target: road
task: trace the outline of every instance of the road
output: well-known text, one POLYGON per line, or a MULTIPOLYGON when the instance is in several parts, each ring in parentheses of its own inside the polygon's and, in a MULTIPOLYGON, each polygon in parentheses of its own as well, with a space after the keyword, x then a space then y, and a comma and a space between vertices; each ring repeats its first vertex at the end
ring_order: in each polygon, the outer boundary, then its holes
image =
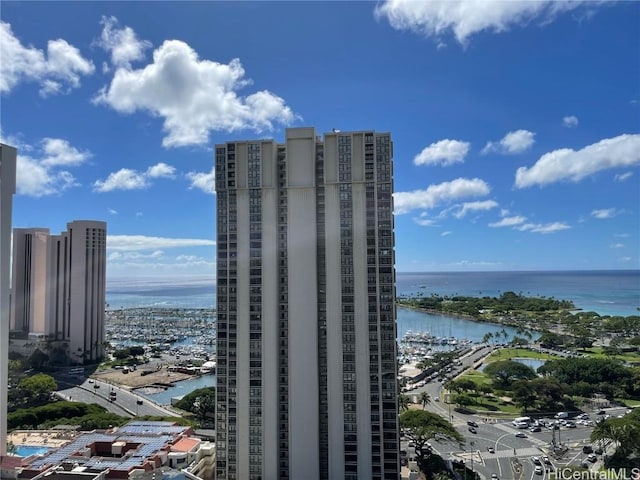
POLYGON ((57 393, 61 398, 88 403, 95 403, 104 407, 109 411, 118 415, 131 417, 147 415, 160 416, 172 416, 179 417, 179 414, 167 408, 150 401, 146 398, 136 394, 124 388, 97 380, 88 379, 79 384, 75 384, 71 379, 61 377, 56 379, 60 388, 57 393), (116 393, 115 400, 110 400, 112 391, 116 393))

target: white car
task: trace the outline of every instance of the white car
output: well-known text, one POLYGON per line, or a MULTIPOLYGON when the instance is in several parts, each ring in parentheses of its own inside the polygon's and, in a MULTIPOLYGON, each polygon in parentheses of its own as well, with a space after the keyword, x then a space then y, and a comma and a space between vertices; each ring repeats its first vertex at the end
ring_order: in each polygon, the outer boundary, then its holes
POLYGON ((544 474, 543 473, 543 468, 540 466, 536 466, 534 470, 535 474, 540 475, 544 474))

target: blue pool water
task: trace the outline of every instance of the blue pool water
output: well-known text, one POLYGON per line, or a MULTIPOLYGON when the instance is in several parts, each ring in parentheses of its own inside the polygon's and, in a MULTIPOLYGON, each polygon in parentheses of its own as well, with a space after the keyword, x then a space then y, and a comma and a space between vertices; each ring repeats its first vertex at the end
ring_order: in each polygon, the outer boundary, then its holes
POLYGON ((26 457, 36 454, 46 454, 50 449, 49 447, 41 446, 35 446, 19 445, 15 447, 15 453, 17 456, 26 457))

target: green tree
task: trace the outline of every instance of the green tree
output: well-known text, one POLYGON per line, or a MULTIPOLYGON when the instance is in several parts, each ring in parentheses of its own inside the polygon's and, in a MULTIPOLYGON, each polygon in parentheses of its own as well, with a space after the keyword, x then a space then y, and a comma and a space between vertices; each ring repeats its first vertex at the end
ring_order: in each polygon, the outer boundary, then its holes
POLYGON ((425 391, 424 391, 420 393, 419 397, 419 401, 421 404, 423 409, 425 409, 427 404, 431 403, 431 397, 429 393, 425 391))
POLYGON ((410 400, 408 396, 404 394, 400 394, 398 397, 398 403, 399 409, 401 412, 406 411, 409 409, 410 400))
POLYGON ((525 413, 530 408, 535 406, 537 401, 537 395, 536 391, 530 382, 525 380, 521 380, 514 382, 513 387, 512 399, 516 405, 522 408, 525 413))
POLYGON ((503 360, 490 363, 485 367, 484 372, 488 376, 493 378, 497 386, 505 388, 509 388, 514 380, 526 380, 536 378, 536 372, 530 367, 519 362, 508 360, 503 360))
POLYGON ((144 355, 145 351, 143 347, 141 346, 132 346, 127 350, 129 350, 129 354, 134 357, 138 357, 139 356, 144 355))
POLYGON ((24 378, 19 382, 18 387, 25 395, 36 401, 40 401, 48 399, 51 393, 57 389, 57 384, 51 376, 41 373, 39 373, 34 375, 24 378))
POLYGON ((130 355, 130 350, 129 348, 125 348, 123 349, 119 349, 114 351, 113 354, 114 358, 122 360, 128 358, 130 355))
POLYGON ((197 389, 183 397, 180 401, 176 403, 176 407, 191 412, 201 419, 214 415, 215 411, 215 387, 206 387, 204 388, 197 389))
POLYGON ((421 471, 426 472, 425 463, 425 459, 433 452, 426 446, 429 440, 437 437, 439 441, 446 441, 462 443, 465 438, 455 429, 451 423, 439 415, 425 410, 407 410, 401 414, 399 420, 400 426, 407 438, 414 442, 415 446, 416 456, 417 463, 421 471))

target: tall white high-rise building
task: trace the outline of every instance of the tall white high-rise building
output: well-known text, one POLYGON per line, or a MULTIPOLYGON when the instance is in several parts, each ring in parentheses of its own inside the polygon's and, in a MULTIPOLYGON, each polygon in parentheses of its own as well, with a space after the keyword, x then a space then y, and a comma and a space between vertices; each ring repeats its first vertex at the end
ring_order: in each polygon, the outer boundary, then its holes
POLYGON ((12 201, 16 185, 16 164, 17 152, 15 148, 4 144, 0 144, 0 455, 6 455, 6 442, 7 426, 6 422, 7 414, 8 359, 9 341, 9 317, 10 307, 9 295, 10 263, 12 216, 12 201))
POLYGON ((393 208, 392 145, 390 134, 370 131, 327 133, 320 139, 313 128, 288 128, 283 145, 270 140, 228 142, 215 147, 215 164, 217 203, 217 384, 216 419, 217 479, 231 480, 398 479, 400 470, 398 429, 393 208))
POLYGON ((18 228, 14 230, 14 243, 12 289, 12 329, 50 341, 68 342, 68 358, 75 363, 93 362, 102 358, 105 338, 104 318, 106 282, 106 222, 79 220, 67 224, 67 230, 59 235, 49 235, 49 230, 44 228, 28 229, 18 228))
POLYGON ((49 236, 49 230, 45 228, 15 228, 13 232, 13 262, 11 288, 11 330, 29 333, 48 334, 48 330, 45 324, 46 320, 47 284, 47 247, 49 236))
POLYGON ((78 220, 67 224, 67 230, 59 235, 50 236, 48 257, 49 265, 49 293, 51 300, 48 304, 50 332, 55 338, 69 340, 69 351, 71 359, 79 363, 96 361, 103 357, 105 336, 106 252, 106 223, 99 221, 78 220))

